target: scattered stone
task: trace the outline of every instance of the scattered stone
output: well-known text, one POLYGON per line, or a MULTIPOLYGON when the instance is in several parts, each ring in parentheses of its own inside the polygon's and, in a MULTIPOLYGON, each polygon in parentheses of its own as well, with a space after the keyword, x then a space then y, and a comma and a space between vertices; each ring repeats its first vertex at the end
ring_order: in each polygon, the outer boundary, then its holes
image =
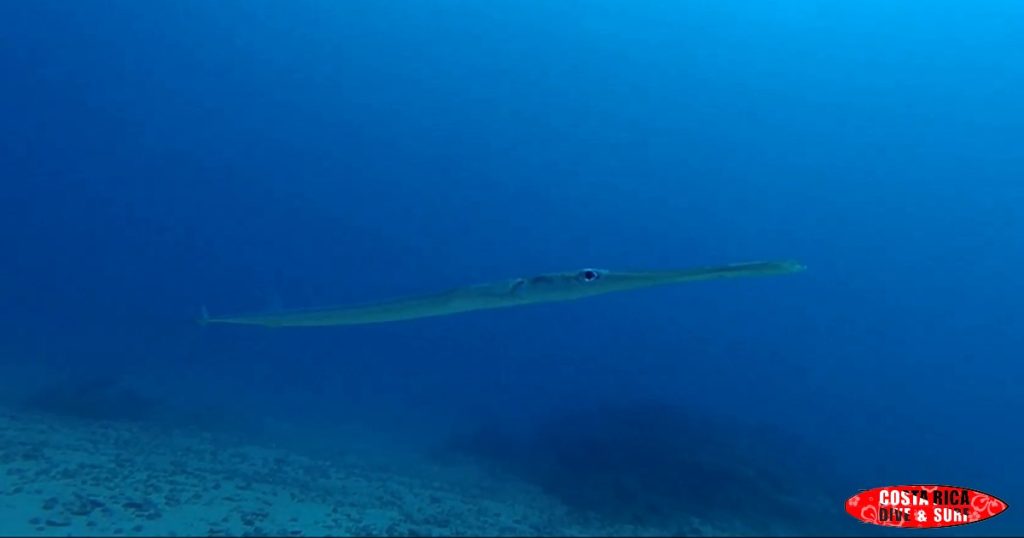
POLYGON ((268 517, 269 513, 265 510, 259 509, 260 510, 242 512, 239 516, 240 519, 243 524, 249 527, 253 527, 262 522, 268 517))
MULTIPOLYGON (((192 439, 149 442, 149 432, 129 435, 119 425, 91 427, 83 431, 84 442, 70 435, 68 448, 46 448, 39 461, 26 461, 30 443, 11 445, 0 409, 0 483, 0 495, 22 495, 36 503, 36 514, 0 511, 14 522, 21 521, 25 532, 51 536, 74 535, 106 535, 115 538, 157 533, 173 537, 172 525, 165 525, 162 511, 191 507, 215 510, 204 523, 209 527, 176 528, 177 533, 216 536, 275 536, 303 538, 305 520, 283 502, 289 498, 306 503, 302 508, 317 511, 322 519, 309 522, 329 535, 358 535, 429 536, 465 525, 467 534, 484 529, 502 529, 508 533, 550 534, 568 522, 574 535, 594 530, 589 522, 563 516, 561 511, 534 513, 531 505, 518 517, 492 509, 477 517, 471 512, 477 498, 486 499, 486 506, 504 506, 505 499, 488 499, 489 494, 468 494, 438 477, 435 484, 401 476, 399 471, 386 475, 356 467, 313 462, 303 456, 278 457, 259 448, 240 450, 175 449, 175 443, 192 444, 192 439), (55 495, 55 487, 72 487, 69 493, 55 495), (118 453, 122 448, 140 454, 131 457, 118 453), (89 452, 91 458, 77 458, 75 451, 89 452), (405 483, 413 493, 398 495, 394 491, 405 491, 405 483), (60 485, 54 482, 69 476, 74 478, 60 485), (535 515, 545 519, 540 527, 534 521, 535 515), (244 462, 231 468, 228 461, 244 462), (130 440, 134 435, 146 442, 130 440)), ((535 503, 546 511, 546 498, 535 503)), ((59 424, 51 427, 55 433, 65 426, 59 424)), ((8 508, 0 498, 0 508, 8 508)))
POLYGON ((62 506, 65 512, 78 516, 88 516, 96 509, 106 505, 101 501, 84 496, 76 493, 73 499, 65 501, 62 506))
POLYGON ((71 520, 69 516, 63 515, 52 518, 46 519, 45 524, 50 527, 63 527, 70 526, 71 520))
POLYGON ((121 507, 130 512, 135 516, 144 518, 148 520, 152 520, 160 518, 162 515, 157 504, 148 499, 143 501, 129 501, 122 503, 121 507))

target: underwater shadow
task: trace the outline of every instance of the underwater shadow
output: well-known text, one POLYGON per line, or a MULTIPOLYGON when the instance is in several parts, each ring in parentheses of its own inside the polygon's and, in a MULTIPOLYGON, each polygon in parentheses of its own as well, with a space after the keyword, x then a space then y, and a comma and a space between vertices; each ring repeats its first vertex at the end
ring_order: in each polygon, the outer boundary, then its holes
POLYGON ((18 398, 8 399, 5 403, 18 410, 47 414, 51 416, 91 421, 107 421, 225 435, 257 438, 265 434, 264 425, 260 417, 246 414, 222 405, 197 401, 186 398, 182 401, 172 401, 150 394, 136 387, 123 376, 115 373, 94 373, 51 380, 18 398))
POLYGON ((89 420, 142 421, 149 420, 158 415, 162 407, 161 402, 136 390, 115 375, 95 375, 85 377, 64 379, 45 384, 16 402, 16 406, 22 409, 55 415, 89 420))
POLYGON ((686 534, 698 533, 689 515, 704 521, 739 523, 726 532, 798 534, 850 532, 842 508, 845 497, 828 456, 798 437, 770 427, 699 415, 677 406, 646 402, 622 404, 612 403, 567 412, 515 432, 492 423, 452 437, 443 449, 449 454, 478 458, 542 488, 572 509, 590 512, 620 523, 655 526, 686 534))

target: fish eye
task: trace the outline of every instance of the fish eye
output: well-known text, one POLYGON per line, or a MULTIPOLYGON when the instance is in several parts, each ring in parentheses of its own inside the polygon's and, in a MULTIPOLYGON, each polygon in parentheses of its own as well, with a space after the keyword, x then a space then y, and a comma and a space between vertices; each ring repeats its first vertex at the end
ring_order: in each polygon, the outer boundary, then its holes
POLYGON ((583 281, 588 282, 595 280, 600 276, 598 272, 592 269, 585 269, 580 272, 580 276, 583 281))

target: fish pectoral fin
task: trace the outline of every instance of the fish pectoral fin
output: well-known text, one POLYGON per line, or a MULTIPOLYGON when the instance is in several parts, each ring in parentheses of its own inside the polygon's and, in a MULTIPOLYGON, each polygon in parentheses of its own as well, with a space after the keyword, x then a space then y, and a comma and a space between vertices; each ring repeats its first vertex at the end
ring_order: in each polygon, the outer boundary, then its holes
POLYGON ((522 278, 516 278, 511 284, 508 291, 510 295, 517 295, 525 289, 526 279, 522 278))

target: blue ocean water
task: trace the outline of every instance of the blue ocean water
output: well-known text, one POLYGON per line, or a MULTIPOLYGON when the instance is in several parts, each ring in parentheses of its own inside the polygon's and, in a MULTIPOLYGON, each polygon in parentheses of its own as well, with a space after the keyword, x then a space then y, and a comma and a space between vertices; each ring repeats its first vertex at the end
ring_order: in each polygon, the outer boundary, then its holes
POLYGON ((842 502, 861 489, 897 483, 950 483, 993 493, 1011 505, 1006 515, 944 534, 1021 534, 1024 437, 1020 433, 1024 208, 1024 4, 1009 2, 650 1, 307 1, 39 2, 0 3, 0 248, 0 399, 12 408, 84 420, 189 423, 323 455, 354 443, 375 445, 382 460, 467 461, 531 485, 572 511, 609 522, 685 533, 680 513, 714 523, 740 521, 750 532, 884 534, 845 515, 842 502), (196 325, 201 306, 216 314, 368 301, 576 267, 661 269, 791 257, 809 266, 801 275, 686 284, 559 303, 370 326, 272 329, 196 325), (799 510, 775 497, 802 498, 799 510))

